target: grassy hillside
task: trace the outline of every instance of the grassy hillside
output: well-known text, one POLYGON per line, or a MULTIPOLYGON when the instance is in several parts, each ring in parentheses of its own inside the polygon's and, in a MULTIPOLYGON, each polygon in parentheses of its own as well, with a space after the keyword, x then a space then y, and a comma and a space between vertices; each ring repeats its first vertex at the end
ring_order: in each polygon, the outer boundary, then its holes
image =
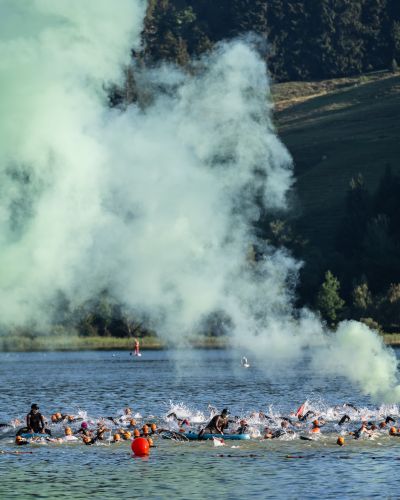
POLYGON ((301 82, 278 84, 272 88, 276 106, 275 118, 280 136, 294 157, 300 213, 299 227, 304 236, 323 250, 328 252, 332 247, 336 226, 343 214, 345 194, 351 178, 361 172, 369 189, 374 190, 387 164, 391 165, 394 170, 399 168, 400 138, 400 74, 387 73, 351 79, 347 78, 320 82, 301 82))

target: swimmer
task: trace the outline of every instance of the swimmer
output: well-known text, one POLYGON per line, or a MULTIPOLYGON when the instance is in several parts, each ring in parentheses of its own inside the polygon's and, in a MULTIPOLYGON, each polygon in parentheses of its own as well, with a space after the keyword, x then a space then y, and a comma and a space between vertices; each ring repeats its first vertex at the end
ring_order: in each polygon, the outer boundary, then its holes
POLYGON ((302 422, 307 421, 308 418, 316 415, 314 411, 309 410, 303 415, 298 414, 298 420, 302 422))
POLYGON ((310 431, 312 433, 320 433, 321 425, 323 425, 320 421, 316 419, 312 423, 313 426, 310 431))
POLYGON ((206 427, 199 432, 198 439, 201 439, 205 433, 218 434, 223 434, 228 425, 228 417, 229 413, 228 409, 223 409, 220 415, 215 415, 207 425, 206 427))
POLYGON ((171 418, 175 420, 179 426, 185 425, 189 426, 190 424, 189 420, 185 418, 183 419, 178 418, 175 412, 173 412, 169 414, 168 413, 167 418, 171 418))
POLYGON ((96 439, 100 440, 104 440, 104 435, 106 432, 110 432, 110 429, 105 426, 104 423, 100 422, 98 422, 96 432, 96 439))
POLYGON ((370 437, 372 433, 367 427, 367 423, 366 422, 362 422, 361 427, 357 430, 354 433, 354 439, 358 439, 360 438, 362 434, 365 434, 369 436, 367 437, 370 437))
POLYGON ((240 425, 236 431, 237 434, 244 434, 248 432, 249 428, 248 424, 246 420, 242 419, 241 421, 240 419, 240 425))
POLYGON ((340 420, 338 423, 339 426, 343 425, 345 422, 349 422, 351 420, 349 416, 346 413, 340 420))
POLYGON ((15 444, 18 446, 26 445, 29 444, 29 441, 21 436, 17 435, 15 439, 15 444))

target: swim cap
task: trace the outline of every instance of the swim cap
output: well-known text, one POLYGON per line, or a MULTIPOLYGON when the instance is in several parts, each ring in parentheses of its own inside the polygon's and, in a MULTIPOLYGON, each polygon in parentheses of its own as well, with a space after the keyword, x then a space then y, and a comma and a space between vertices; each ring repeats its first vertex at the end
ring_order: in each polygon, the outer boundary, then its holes
POLYGON ((126 430, 123 434, 124 439, 128 439, 131 438, 131 432, 127 431, 126 430))
POLYGON ((68 415, 68 420, 69 422, 73 422, 75 418, 73 415, 68 415))
POLYGON ((148 441, 150 447, 154 446, 154 443, 152 438, 151 437, 147 437, 147 441, 148 441))
POLYGON ((385 428, 386 426, 386 422, 381 422, 379 425, 380 428, 385 428))
POLYGON ((66 427, 65 430, 65 435, 68 436, 72 435, 72 431, 70 427, 66 427))
POLYGON ((117 434, 114 434, 113 438, 114 442, 117 442, 121 440, 120 434, 116 433, 117 434))
POLYGON ((391 436, 392 435, 393 435, 397 433, 397 431, 395 427, 391 427, 389 432, 391 436))
POLYGON ((56 414, 52 414, 54 415, 51 415, 51 418, 52 422, 57 422, 57 418, 56 414))
POLYGON ((62 417, 61 413, 56 413, 56 415, 57 419, 61 419, 62 417))
POLYGON ((140 431, 138 429, 134 429, 134 437, 140 437, 140 431))
POLYGON ((22 436, 16 436, 15 441, 17 444, 21 442, 22 440, 23 442, 23 440, 22 436))
POLYGON ((88 436, 84 436, 83 438, 83 442, 86 444, 90 444, 92 443, 92 439, 88 436))
POLYGON ((337 444, 341 446, 343 446, 345 443, 344 437, 340 436, 339 436, 337 440, 337 444))
POLYGON ((320 428, 317 426, 318 427, 313 427, 311 430, 312 433, 318 433, 320 432, 320 428))
POLYGON ((317 419, 312 422, 314 424, 312 425, 319 426, 319 422, 317 419))
POLYGON ((152 431, 155 432, 157 428, 156 424, 154 423, 152 423, 151 426, 150 425, 152 431))
POLYGON ((32 410, 36 409, 34 410, 39 410, 39 406, 37 404, 32 404, 31 407, 32 410))
POLYGON ((87 422, 82 422, 81 424, 81 428, 83 429, 87 429, 88 425, 87 422))
POLYGON ((133 426, 137 425, 136 424, 136 420, 135 419, 131 419, 130 421, 130 425, 133 426))
POLYGON ((149 430, 148 426, 146 424, 144 425, 143 425, 142 429, 144 434, 148 434, 149 430))

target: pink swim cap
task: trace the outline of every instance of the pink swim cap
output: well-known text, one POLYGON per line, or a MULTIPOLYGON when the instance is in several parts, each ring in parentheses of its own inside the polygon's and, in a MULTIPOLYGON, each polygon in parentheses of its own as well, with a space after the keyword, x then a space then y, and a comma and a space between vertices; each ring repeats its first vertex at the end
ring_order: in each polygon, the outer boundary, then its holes
POLYGON ((81 424, 81 428, 86 429, 87 429, 88 425, 86 422, 82 422, 81 424))

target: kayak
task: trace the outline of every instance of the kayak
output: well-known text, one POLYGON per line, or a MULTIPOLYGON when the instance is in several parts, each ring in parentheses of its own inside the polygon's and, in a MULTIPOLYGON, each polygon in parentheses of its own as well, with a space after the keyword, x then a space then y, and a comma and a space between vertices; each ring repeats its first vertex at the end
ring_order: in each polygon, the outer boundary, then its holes
MULTIPOLYGON (((226 440, 249 440, 251 435, 247 434, 216 434, 206 433, 199 439, 203 440, 207 440, 215 438, 226 440)), ((187 438, 187 439, 192 440, 198 440, 198 433, 190 432, 186 433, 181 434, 187 438)))

